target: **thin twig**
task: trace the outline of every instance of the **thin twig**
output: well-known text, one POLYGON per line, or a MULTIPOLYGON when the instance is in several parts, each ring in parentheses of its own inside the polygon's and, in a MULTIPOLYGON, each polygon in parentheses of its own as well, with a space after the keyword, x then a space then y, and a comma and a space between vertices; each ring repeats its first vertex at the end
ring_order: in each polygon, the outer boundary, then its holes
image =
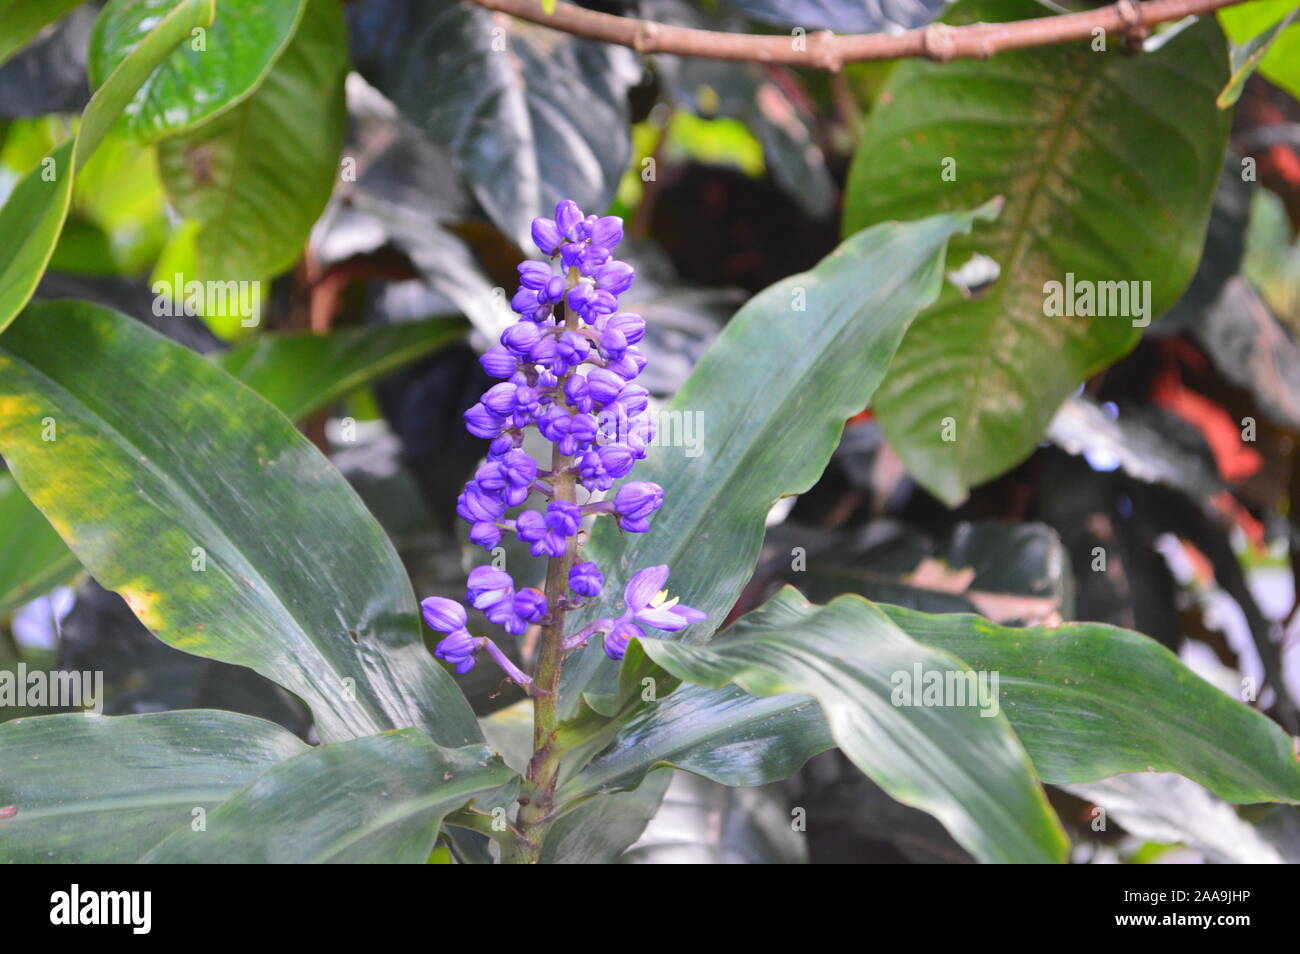
POLYGON ((1091 38, 1097 29, 1109 34, 1141 34, 1151 26, 1236 5, 1246 0, 1126 0, 1094 10, 1004 23, 978 23, 956 26, 937 23, 895 34, 874 33, 837 35, 828 31, 782 36, 739 34, 683 27, 589 10, 560 0, 551 14, 544 13, 540 0, 473 0, 480 6, 567 33, 627 47, 642 52, 669 53, 703 58, 777 63, 837 71, 844 63, 914 57, 943 61, 959 58, 985 58, 1005 50, 1033 47, 1091 38))

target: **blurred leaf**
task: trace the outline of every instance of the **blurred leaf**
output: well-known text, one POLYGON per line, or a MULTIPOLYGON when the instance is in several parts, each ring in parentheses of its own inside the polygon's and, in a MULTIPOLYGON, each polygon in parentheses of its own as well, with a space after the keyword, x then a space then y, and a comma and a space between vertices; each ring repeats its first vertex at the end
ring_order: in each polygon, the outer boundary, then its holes
POLYGON ((7 473, 0 473, 0 526, 4 541, 0 548, 0 618, 7 616, 18 606, 73 578, 80 569, 80 565, 54 530, 7 473))
POLYGON ((0 779, 0 807, 14 805, 18 814, 0 821, 0 839, 7 863, 112 863, 135 860, 173 830, 190 827, 196 808, 210 812, 275 763, 308 751, 306 744, 271 722, 217 710, 191 710, 96 718, 79 713, 37 716, 0 724, 0 761, 6 768, 0 779))
POLYGON ((4 25, 4 29, 0 34, 0 64, 4 63, 25 45, 36 37, 44 27, 56 21, 80 4, 84 0, 0 0, 0 20, 4 25))
MULTIPOLYGON (((701 430, 697 456, 686 456, 683 447, 655 446, 637 471, 637 478, 661 484, 667 502, 648 533, 622 536, 610 520, 598 523, 588 551, 607 575, 606 593, 615 599, 634 572, 646 566, 668 564, 674 573, 669 584, 685 604, 704 610, 710 618, 684 631, 686 640, 701 641, 721 625, 754 568, 760 550, 766 515, 780 497, 805 491, 816 482, 839 441, 845 421, 868 403, 908 323, 937 293, 948 239, 996 211, 989 208, 876 227, 849 238, 811 272, 793 276, 756 295, 736 314, 700 361, 666 412, 701 430)), ((598 671, 604 671, 602 692, 610 692, 614 674, 598 645, 566 664, 563 706, 571 716, 581 691, 598 671)), ((585 616, 609 615, 607 606, 594 606, 585 616)))
MULTIPOLYGON (((1087 42, 1002 53, 988 60, 941 64, 913 60, 900 63, 873 108, 850 175, 845 214, 845 233, 886 220, 972 206, 994 195, 1005 195, 1008 207, 995 225, 954 244, 949 259, 956 267, 978 252, 998 262, 1001 275, 989 289, 970 297, 951 284, 913 324, 876 398, 876 409, 886 436, 916 480, 950 506, 963 500, 969 488, 1005 471, 1031 454, 1063 399, 1082 381, 1129 350, 1142 334, 1128 317, 1052 317, 1047 314, 1046 282, 1149 282, 1148 318, 1157 318, 1175 301, 1195 272, 1230 120, 1213 102, 1228 75, 1223 36, 1212 20, 1185 29, 1154 52, 1131 57, 1118 48, 1094 53, 1087 42)), ((1027 18, 1043 13, 1032 0, 965 0, 946 18, 955 23, 1027 18)))
POLYGON ((728 0, 729 4, 749 15, 772 24, 802 27, 807 31, 828 30, 840 33, 861 33, 890 32, 922 26, 931 22, 950 0, 728 0))
POLYGON ((1260 0, 1222 9, 1218 13, 1219 19, 1231 40, 1252 50, 1255 64, 1264 77, 1300 99, 1300 27, 1292 18, 1283 23, 1297 8, 1296 0, 1260 0))
POLYGON ((177 828, 140 860, 152 863, 371 863, 418 864, 428 861, 444 816, 518 778, 483 745, 442 748, 417 729, 407 729, 318 747, 270 768, 207 815, 207 831, 177 828))
POLYGON ((794 828, 780 792, 772 789, 729 789, 683 773, 675 773, 660 807, 638 841, 623 856, 620 862, 630 864, 807 864, 805 836, 794 828))
POLYGON ((1217 799, 1196 783, 1175 774, 1145 772, 1119 775, 1100 781, 1062 786, 1069 792, 1105 809, 1107 826, 1113 821, 1138 839, 1163 843, 1181 843, 1203 855, 1208 862, 1218 864, 1274 864, 1283 862, 1281 855, 1253 826, 1239 817, 1231 806, 1217 799))
MULTIPOLYGON (((858 544, 841 539, 832 547, 808 548, 806 568, 781 574, 814 602, 828 601, 845 592, 854 592, 876 602, 896 604, 931 612, 977 612, 998 622, 1019 624, 1053 622, 1070 613, 1072 585, 1069 562, 1056 532, 1041 523, 959 522, 941 546, 914 529, 872 523, 869 536, 858 544)), ((782 556, 788 566, 788 552, 782 556)))
POLYGON ((144 624, 167 643, 194 654, 250 667, 298 694, 312 709, 322 740, 346 739, 396 727, 417 726, 456 746, 481 738, 471 713, 456 685, 425 649, 409 583, 389 541, 336 470, 277 410, 200 357, 116 313, 87 303, 55 302, 34 304, 0 341, 0 449, 19 484, 100 583, 121 593, 144 624), (41 440, 45 418, 56 421, 57 440, 41 440))
POLYGON ((1196 781, 1227 801, 1238 803, 1269 801, 1300 802, 1300 765, 1290 737, 1270 719, 1229 697, 1184 666, 1175 655, 1143 635, 1100 624, 1072 623, 1051 629, 1002 627, 972 615, 935 616, 883 605, 888 616, 912 638, 960 657, 974 670, 1001 673, 1002 708, 1030 755, 1040 778, 1056 784, 1092 781, 1122 772, 1171 771, 1196 781))
POLYGON ((31 297, 48 263, 68 213, 74 178, 105 137, 132 96, 157 65, 194 28, 208 24, 213 14, 214 0, 183 0, 169 13, 162 17, 94 94, 83 113, 77 134, 19 180, 0 211, 0 235, 23 236, 23 241, 0 245, 0 332, 12 321, 31 297))
MULTIPOLYGON (((306 0, 220 0, 215 18, 202 34, 191 37, 158 66, 124 111, 125 128, 141 142, 153 142, 191 129, 238 104, 257 89, 290 40, 305 8, 306 0)), ((149 32, 158 18, 177 5, 178 0, 109 0, 99 17, 91 41, 88 70, 92 86, 100 86, 144 34, 149 32)))
POLYGON ((356 388, 400 366, 462 337, 467 327, 461 318, 433 318, 417 322, 341 329, 325 334, 295 332, 260 335, 229 351, 220 353, 214 358, 219 367, 253 389, 292 420, 301 420, 356 388))
MULTIPOLYGON (((1248 23, 1263 14, 1251 11, 1247 15, 1250 19, 1232 17, 1230 11, 1224 11, 1223 24, 1235 44, 1232 55, 1230 80, 1217 99, 1218 106, 1225 109, 1235 104, 1240 97, 1246 82, 1268 57, 1274 44, 1282 33, 1295 22, 1297 14, 1295 0, 1286 0, 1280 4, 1258 4, 1259 7, 1293 7, 1280 20, 1261 32, 1243 41, 1237 39, 1248 27, 1248 23)), ((1293 93, 1300 87, 1300 68, 1295 68, 1291 61, 1300 50, 1300 41, 1293 45, 1291 56, 1276 58, 1270 63, 1269 73, 1279 74, 1279 83, 1285 87, 1288 79, 1294 84, 1293 93)))
POLYGON ((552 215, 556 202, 572 198, 588 213, 602 214, 610 205, 630 158, 630 129, 626 100, 629 89, 639 81, 640 69, 635 54, 622 47, 575 38, 518 21, 497 20, 492 13, 466 2, 447 2, 432 6, 412 0, 369 0, 351 12, 353 57, 358 70, 433 140, 451 149, 481 205, 500 229, 523 247, 531 247, 530 222, 535 216, 552 215))
MULTIPOLYGON (((0 116, 33 117, 51 113, 81 112, 91 94, 86 79, 86 52, 97 11, 89 5, 76 8, 40 34, 7 62, 0 56, 0 116)), ((40 15, 47 15, 45 10, 76 5, 63 0, 57 2, 17 0, 18 4, 32 8, 41 7, 40 15)), ((0 10, 14 6, 14 0, 0 0, 0 10)), ((0 39, 0 47, 15 35, 7 32, 0 39)), ((7 17, 12 13, 0 13, 0 20, 8 27, 7 17)))
POLYGON ((700 685, 720 687, 733 682, 754 695, 807 693, 819 701, 837 745, 859 768, 897 800, 935 815, 966 850, 985 862, 1063 861, 1069 843, 1037 782, 1030 761, 1003 714, 991 716, 977 705, 926 706, 896 704, 898 674, 964 672, 968 668, 960 659, 915 641, 876 606, 854 596, 843 596, 824 606, 810 604, 788 586, 760 609, 746 615, 705 646, 657 639, 639 640, 645 653, 674 675, 700 685))
POLYGON ((327 203, 336 178, 345 125, 344 81, 347 69, 346 36, 339 5, 331 0, 310 0, 294 37, 253 96, 190 132, 159 143, 159 166, 168 194, 182 215, 201 223, 194 238, 197 274, 186 274, 187 280, 257 281, 282 272, 299 258, 311 228, 327 203))

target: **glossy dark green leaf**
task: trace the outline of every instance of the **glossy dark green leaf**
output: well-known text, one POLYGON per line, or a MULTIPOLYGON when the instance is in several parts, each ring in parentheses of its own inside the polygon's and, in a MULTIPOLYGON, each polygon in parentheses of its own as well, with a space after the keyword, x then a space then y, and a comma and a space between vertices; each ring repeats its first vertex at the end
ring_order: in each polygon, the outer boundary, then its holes
POLYGON ((149 33, 130 52, 99 87, 84 110, 76 135, 53 151, 17 182, 0 211, 0 235, 8 237, 0 246, 0 332, 14 319, 31 297, 52 256, 69 209, 75 175, 106 136, 134 94, 156 67, 193 29, 211 23, 215 0, 181 0, 171 12, 160 18, 149 33))
POLYGON ((824 716, 812 697, 797 695, 756 696, 730 684, 716 689, 684 684, 660 700, 646 704, 628 720, 612 727, 613 738, 582 771, 561 786, 560 801, 637 787, 648 772, 662 766, 673 766, 727 786, 757 786, 786 778, 798 771, 810 757, 835 746, 824 716))
POLYGON ((1053 783, 1089 782, 1123 772, 1170 771, 1190 778, 1229 802, 1300 801, 1300 765, 1292 740, 1275 723, 1220 691, 1187 668, 1173 654, 1146 636, 1102 624, 1072 623, 1054 629, 1001 627, 973 615, 934 616, 884 605, 887 615, 914 639, 960 657, 974 669, 1000 672, 1003 710, 1030 755, 1040 778, 1053 783))
POLYGON ((468 325, 460 318, 438 318, 421 321, 373 327, 346 328, 322 335, 306 332, 259 335, 232 350, 218 354, 215 359, 219 367, 253 389, 291 419, 300 420, 359 386, 462 337, 468 325))
POLYGON ((331 0, 309 0, 295 35, 253 96, 190 132, 163 140, 158 146, 160 171, 172 202, 185 217, 198 223, 194 252, 196 273, 185 278, 205 281, 258 281, 278 274, 298 259, 311 228, 328 200, 336 179, 345 126, 344 80, 347 72, 346 36, 339 5, 331 0))
POLYGON ((0 64, 4 63, 25 45, 36 37, 44 27, 58 20, 85 0, 0 0, 0 24, 4 25, 0 33, 0 64))
POLYGON ((455 684, 424 648, 411 585, 388 539, 338 472, 277 410, 199 356, 115 312, 88 303, 52 302, 32 305, 0 340, 0 449, 19 484, 99 582, 121 594, 146 626, 168 644, 191 653, 250 667, 298 694, 311 707, 322 739, 339 740, 407 726, 422 727, 442 743, 458 745, 481 738, 472 714, 455 684), (56 440, 42 440, 46 418, 55 421, 56 440))
POLYGON ((598 795, 582 803, 559 818, 548 832, 539 861, 543 864, 609 864, 617 862, 627 849, 641 837, 648 823, 656 813, 674 774, 670 769, 662 768, 652 772, 633 790, 598 795))
POLYGON ((0 618, 7 616, 19 605, 73 578, 80 569, 80 565, 54 530, 8 474, 0 473, 0 618))
POLYGON ((113 863, 134 861, 173 830, 190 827, 198 809, 209 812, 277 762, 307 752, 308 746, 275 724, 247 716, 213 710, 190 710, 126 716, 43 715, 0 724, 0 808, 11 806, 17 811, 11 818, 0 818, 0 860, 7 862, 113 863))
MULTIPOLYGON (((126 128, 140 141, 151 142, 188 130, 238 104, 255 91, 291 39, 307 0, 220 0, 215 18, 203 33, 191 37, 158 66, 124 111, 126 128)), ((110 0, 99 16, 91 41, 88 65, 91 86, 98 87, 156 21, 177 5, 178 0, 110 0)))
MULTIPOLYGON (((1061 44, 942 64, 910 59, 896 67, 871 112, 850 173, 844 219, 846 234, 882 221, 971 207, 997 194, 1008 203, 997 224, 952 244, 949 267, 958 268, 977 253, 996 261, 1001 273, 992 286, 969 295, 951 283, 910 329, 874 402, 884 433, 915 479, 950 505, 965 498, 967 489, 1009 469, 1034 451, 1057 408, 1079 383, 1135 346, 1144 320, 1155 320, 1174 303, 1195 272, 1230 121, 1214 102, 1227 79, 1226 43, 1214 20, 1203 20, 1142 56, 1127 55, 1114 40, 1105 52, 1094 52, 1090 43, 1061 44), (1123 282, 1128 305, 1119 297, 1120 286, 1096 286, 1111 317, 1069 317, 1049 314, 1047 282, 1066 283, 1068 274, 1077 282, 1123 282)), ((954 23, 1011 20, 1043 15, 1033 0, 963 0, 945 18, 954 23)))
POLYGON ((483 745, 444 749, 418 730, 408 729, 322 746, 270 768, 207 815, 206 831, 183 828, 171 834, 140 860, 157 863, 424 863, 429 858, 444 816, 472 802, 496 802, 498 791, 518 777, 483 745))
POLYGON ((645 653, 675 676, 699 685, 721 687, 733 682, 754 695, 807 694, 818 700, 837 745, 867 775, 897 800, 937 816, 956 840, 980 860, 992 862, 1063 861, 1068 842, 1005 715, 975 704, 919 705, 897 704, 899 680, 913 680, 913 673, 960 674, 968 667, 957 657, 913 640, 876 606, 856 596, 843 596, 822 607, 808 603, 793 588, 785 588, 763 607, 743 617, 707 645, 652 639, 640 640, 645 653))
MULTIPOLYGON (((756 295, 737 313, 698 364, 661 421, 661 442, 636 469, 635 479, 653 481, 664 487, 665 501, 648 533, 624 536, 608 521, 598 522, 589 551, 606 574, 606 600, 619 599, 630 575, 646 566, 669 564, 671 592, 710 617, 681 634, 691 642, 703 641, 720 625, 753 571, 762 542, 765 517, 780 496, 804 492, 817 481, 839 440, 845 421, 867 406, 909 322, 938 292, 948 238, 997 213, 988 207, 973 212, 948 214, 912 222, 884 224, 851 237, 810 272, 792 276, 756 295), (663 434, 665 420, 696 428, 698 456, 663 434)), ((610 692, 614 670, 597 645, 566 663, 567 713, 576 711, 576 687, 586 687, 595 672, 605 672, 603 692, 610 692)), ((596 607, 591 615, 618 615, 622 605, 596 607)))
POLYGON ((588 212, 602 213, 610 204, 631 157, 627 93, 642 75, 635 56, 628 49, 555 33, 534 25, 505 19, 467 2, 424 3, 419 0, 374 0, 357 6, 351 17, 353 55, 360 72, 433 140, 451 148, 482 207, 506 234, 528 247, 531 218, 552 214, 558 200, 572 199, 588 212))

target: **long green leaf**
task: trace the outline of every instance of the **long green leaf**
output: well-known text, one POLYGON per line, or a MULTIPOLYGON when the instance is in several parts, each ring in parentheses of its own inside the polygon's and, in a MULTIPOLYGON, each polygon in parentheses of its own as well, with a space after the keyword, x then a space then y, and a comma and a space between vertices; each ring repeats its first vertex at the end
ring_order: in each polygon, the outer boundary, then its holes
MULTIPOLYGON (((673 569, 670 585, 686 604, 707 612, 710 619, 685 631, 685 639, 705 640, 722 622, 754 568, 763 537, 765 516, 780 497, 805 491, 817 481, 839 440, 845 421, 867 406, 910 320, 938 294, 946 246, 950 237, 996 214, 996 205, 909 222, 884 224, 849 238, 811 272, 792 276, 758 294, 739 311, 700 362, 668 410, 702 437, 696 457, 681 446, 655 446, 634 476, 663 486, 666 499, 649 533, 623 536, 607 522, 598 522, 591 552, 606 574, 608 599, 618 597, 631 574, 646 566, 667 564, 673 569)), ((577 711, 577 692, 602 668, 608 688, 614 669, 595 645, 566 666, 566 714, 577 711)))
POLYGON ((18 606, 71 579, 81 569, 76 559, 37 508, 31 504, 11 476, 0 472, 0 560, 0 617, 6 616, 18 606))
MULTIPOLYGON (((1225 40, 1210 18, 1184 30, 1153 52, 1129 56, 1115 42, 1103 53, 1084 42, 1003 53, 989 59, 943 63, 908 61, 897 66, 873 108, 851 169, 843 218, 846 235, 883 221, 971 207, 997 194, 1008 202, 995 227, 954 242, 948 259, 954 269, 980 253, 996 262, 1001 274, 990 287, 970 293, 948 284, 936 303, 917 318, 879 390, 875 406, 885 435, 915 478, 950 505, 964 499, 967 489, 1007 470, 1033 452, 1062 401, 1086 378, 1134 347, 1142 331, 1133 321, 1154 320, 1172 305, 1195 272, 1225 146, 1230 118, 1214 102, 1228 75, 1225 40), (1123 283, 1123 287, 1096 286, 1112 317, 1068 317, 1075 309, 1049 307, 1047 282, 1061 282, 1063 299, 1068 274, 1078 283, 1123 283)), ((964 0, 946 18, 953 23, 1013 20, 1043 15, 1035 0, 964 0)))
MULTIPOLYGON (((193 36, 162 62, 125 108, 125 123, 130 132, 142 142, 152 142, 185 131, 237 105, 256 90, 292 38, 307 0, 221 0, 215 18, 202 34, 193 36)), ((176 6, 179 0, 110 0, 98 18, 91 39, 87 67, 92 87, 99 86, 160 17, 176 6)))
POLYGON ((161 18, 98 88, 83 112, 77 134, 19 180, 0 212, 0 235, 6 238, 0 245, 0 331, 7 327, 31 297, 52 256, 69 209, 75 175, 94 152, 140 86, 178 43, 189 37, 191 30, 211 23, 215 0, 183 0, 161 18))
POLYGON ((277 410, 204 359, 117 313, 88 303, 52 302, 33 304, 0 340, 0 449, 19 484, 100 583, 121 593, 144 624, 164 641, 186 651, 252 668, 296 693, 311 707, 323 740, 338 740, 416 725, 450 746, 482 739, 463 695, 424 647, 410 583, 392 546, 344 479, 277 410), (46 440, 45 418, 54 418, 57 439, 46 440))
POLYGON ((1225 106, 1234 102, 1245 80, 1257 68, 1264 77, 1296 97, 1300 97, 1300 21, 1296 20, 1297 0, 1260 0, 1219 10, 1219 19, 1230 38, 1242 47, 1240 59, 1234 58, 1234 82, 1224 89, 1225 106))
POLYGON ((0 818, 0 862, 52 862, 101 863, 134 861, 173 830, 186 828, 215 807, 274 764, 307 751, 307 746, 282 728, 260 719, 216 710, 189 710, 113 717, 77 714, 38 716, 0 724, 0 808, 12 807, 13 817, 0 818))
POLYGON ((440 747, 418 730, 409 729, 321 747, 272 767, 207 815, 206 830, 178 829, 140 860, 150 863, 424 863, 429 857, 444 817, 474 800, 489 805, 503 800, 493 795, 518 777, 483 744, 452 749, 440 747))
POLYGON ((300 420, 356 388, 404 364, 429 353, 461 337, 469 326, 461 318, 441 318, 377 327, 348 328, 322 335, 307 332, 258 335, 232 350, 220 353, 215 359, 218 366, 260 394, 292 420, 300 420))
POLYGON ((258 281, 281 272, 299 258, 311 228, 328 200, 336 177, 346 122, 344 85, 347 69, 347 41, 339 4, 333 0, 310 0, 295 35, 253 96, 190 132, 163 140, 158 146, 159 169, 171 200, 184 217, 199 223, 194 239, 195 272, 184 277, 204 281, 258 281))
POLYGON ((896 680, 919 670, 942 677, 968 669, 960 659, 914 641, 878 608, 857 596, 843 596, 822 607, 808 603, 793 588, 785 588, 766 605, 747 615, 706 646, 656 639, 640 640, 645 653, 675 676, 699 685, 721 687, 733 682, 754 695, 806 694, 818 699, 837 745, 867 775, 898 801, 925 810, 939 819, 960 844, 981 860, 992 862, 1063 861, 1068 842, 1033 774, 1029 759, 1004 715, 972 705, 896 705, 896 680))
POLYGON ((931 615, 885 605, 887 615, 915 640, 957 655, 975 670, 999 671, 1004 710, 1032 759, 1040 778, 1053 783, 1089 782, 1124 772, 1171 771, 1192 779, 1229 802, 1300 801, 1300 765, 1293 742, 1279 726, 1215 688, 1182 664, 1172 653, 1143 635, 1101 624, 1072 623, 1054 629, 1002 627, 972 615, 931 615))

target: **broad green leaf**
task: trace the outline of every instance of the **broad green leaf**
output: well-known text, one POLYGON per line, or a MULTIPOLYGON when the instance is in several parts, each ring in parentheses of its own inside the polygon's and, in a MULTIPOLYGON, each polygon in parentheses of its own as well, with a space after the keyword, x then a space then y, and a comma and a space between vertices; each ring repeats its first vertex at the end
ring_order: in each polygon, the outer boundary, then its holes
POLYGON ((97 89, 82 114, 76 135, 27 172, 17 183, 0 212, 0 234, 7 238, 0 246, 0 332, 14 319, 31 297, 53 253, 68 212, 75 175, 99 145, 138 88, 176 45, 189 36, 191 30, 211 23, 215 0, 181 0, 172 11, 162 17, 97 89))
POLYGON ((311 228, 327 202, 336 177, 345 127, 344 81, 347 70, 346 38, 339 4, 333 0, 310 0, 293 38, 253 96, 188 133, 166 139, 158 144, 160 170, 170 198, 183 216, 200 224, 194 237, 197 274, 184 277, 204 281, 258 281, 282 272, 298 258, 311 228))
POLYGON ((1029 753, 1040 778, 1053 783, 1089 782, 1123 772, 1171 771, 1192 779, 1229 802, 1300 801, 1300 764, 1291 738, 1271 720, 1226 695, 1187 668, 1171 652, 1145 636, 1099 623, 1072 623, 1052 629, 1002 627, 970 614, 934 616, 884 605, 887 615, 913 639, 958 656, 974 669, 1000 672, 1003 710, 1029 753))
POLYGON ((1043 862, 1064 860, 1068 842, 1034 775, 1029 759, 1003 713, 976 705, 899 705, 897 681, 920 672, 946 679, 946 673, 965 673, 968 667, 957 657, 913 640, 876 606, 856 596, 843 596, 822 607, 809 603, 788 586, 763 607, 745 616, 705 646, 650 638, 639 641, 651 659, 681 679, 712 688, 734 683, 753 695, 807 694, 818 700, 837 745, 866 775, 897 800, 935 815, 962 846, 985 862, 1043 862))
MULTIPOLYGON (((762 541, 766 514, 780 497, 803 492, 815 484, 838 443, 845 421, 868 405, 910 320, 938 294, 946 246, 950 237, 997 213, 994 205, 971 212, 951 213, 912 222, 883 224, 851 237, 810 272, 795 275, 763 291, 741 308, 699 363, 661 420, 692 425, 701 439, 696 457, 664 435, 635 472, 635 479, 653 481, 664 487, 665 501, 648 533, 622 536, 610 520, 597 522, 590 553, 606 574, 606 600, 619 599, 630 575, 644 567, 667 563, 671 568, 669 587, 685 604, 703 610, 710 618, 684 631, 685 640, 704 641, 722 622, 752 573, 762 541)), ((576 711, 578 692, 599 668, 612 683, 614 669, 595 645, 566 664, 566 715, 576 711)), ((595 608, 591 615, 619 615, 607 604, 595 608)))
POLYGON ((602 214, 614 199, 617 187, 631 160, 628 95, 643 73, 634 52, 620 47, 571 36, 496 15, 469 2, 428 3, 423 0, 370 0, 351 6, 349 14, 353 56, 359 72, 431 139, 451 150, 480 204, 500 229, 524 247, 531 247, 530 221, 538 215, 552 216, 556 202, 571 198, 588 212, 602 214))
MULTIPOLYGON (((1262 7, 1287 6, 1293 8, 1271 26, 1259 33, 1243 41, 1235 40, 1241 33, 1241 29, 1234 30, 1231 19, 1224 18, 1224 27, 1237 43, 1232 52, 1230 80, 1217 99, 1220 108, 1228 108, 1236 103, 1245 87, 1246 82, 1270 55, 1273 46, 1283 32, 1295 23, 1300 10, 1296 8, 1295 0, 1287 0, 1286 4, 1256 4, 1262 7)), ((1300 88, 1300 68, 1289 62, 1292 74, 1290 78, 1295 85, 1293 92, 1300 88)), ((1300 52, 1300 33, 1294 38, 1289 38, 1288 42, 1292 47, 1291 58, 1300 52)), ((1270 72, 1274 72, 1282 64, 1275 60, 1270 66, 1270 72)), ((1281 62, 1286 63, 1289 59, 1285 57, 1281 62)), ((1281 66, 1283 72, 1287 66, 1281 66)))
POLYGON ((561 785, 558 796, 561 803, 591 795, 634 789, 650 771, 662 766, 672 766, 729 786, 758 786, 794 775, 810 757, 835 746, 820 707, 807 695, 754 696, 732 684, 717 688, 682 685, 664 697, 641 708, 628 721, 611 726, 612 739, 582 771, 561 785))
POLYGON ((426 863, 445 815, 475 800, 495 802, 494 792, 518 777, 483 745, 444 749, 418 730, 408 729, 319 747, 269 769, 207 815, 207 831, 176 830, 141 860, 156 863, 426 863))
MULTIPOLYGON (((1219 10, 1219 19, 1230 39, 1243 48, 1241 84, 1249 77, 1249 71, 1257 67, 1263 77, 1300 99, 1300 25, 1293 15, 1299 6, 1295 0, 1261 0, 1219 10)), ((1226 105, 1237 98, 1230 91, 1232 87, 1225 87, 1224 94, 1232 98, 1226 105)), ((1237 63, 1234 57, 1234 81, 1237 63)))
POLYGON ((38 35, 44 27, 58 20, 68 12, 81 4, 85 0, 0 0, 0 50, 0 64, 2 64, 38 35))
POLYGON ((107 309, 81 301, 33 304, 0 340, 0 450, 18 483, 99 582, 121 594, 146 627, 175 648, 255 669, 300 696, 311 708, 322 739, 333 741, 411 726, 423 728, 441 743, 459 745, 482 738, 464 697, 424 647, 413 592, 392 545, 341 475, 277 410, 198 355, 107 309), (46 419, 55 421, 55 440, 43 440, 46 419))
POLYGON ((215 356, 218 366, 253 389, 291 419, 300 420, 369 381, 460 338, 468 327, 461 318, 441 318, 377 327, 345 328, 324 335, 307 332, 257 335, 238 347, 215 356))
MULTIPOLYGON (((211 25, 190 37, 158 66, 124 111, 124 122, 130 133, 142 142, 152 142, 188 130, 238 104, 255 91, 291 39, 300 19, 307 0, 221 0, 211 25)), ((177 5, 178 0, 110 0, 98 18, 91 39, 87 67, 92 87, 98 87, 159 18, 177 5)))
POLYGON ((79 563, 37 508, 33 506, 9 474, 0 473, 0 618, 7 616, 18 606, 73 578, 80 569, 79 563))
POLYGON ((136 860, 173 830, 190 827, 196 808, 209 812, 277 762, 306 752, 309 747, 276 724, 244 715, 214 710, 189 710, 124 716, 44 715, 0 724, 0 808, 12 806, 17 814, 0 821, 0 862, 111 863, 136 860))
MULTIPOLYGON (((998 194, 1008 202, 996 225, 953 243, 948 262, 954 270, 978 254, 997 262, 1000 276, 986 289, 964 292, 951 282, 909 330, 876 397, 875 407, 885 435, 915 478, 949 505, 963 500, 969 488, 1005 471, 1033 452, 1060 403, 1085 379, 1135 346, 1143 321, 1156 319, 1173 304, 1196 270, 1231 119, 1214 102, 1228 75, 1224 37, 1213 20, 1205 20, 1180 32, 1156 51, 1130 56, 1114 41, 1106 52, 1094 52, 1088 42, 1055 45, 942 64, 916 60, 899 63, 873 107, 849 176, 844 221, 846 235, 883 221, 971 207, 998 194), (1111 318, 1050 315, 1048 282, 1066 283, 1068 275, 1106 299, 1111 318)), ((950 22, 1014 20, 1043 14, 1032 0, 965 0, 950 11, 950 22)))
POLYGON ((583 802, 559 818, 547 833, 539 860, 543 864, 609 864, 617 862, 626 850, 642 836, 647 824, 656 813, 674 774, 670 769, 662 768, 650 773, 639 786, 632 790, 599 795, 583 802))

